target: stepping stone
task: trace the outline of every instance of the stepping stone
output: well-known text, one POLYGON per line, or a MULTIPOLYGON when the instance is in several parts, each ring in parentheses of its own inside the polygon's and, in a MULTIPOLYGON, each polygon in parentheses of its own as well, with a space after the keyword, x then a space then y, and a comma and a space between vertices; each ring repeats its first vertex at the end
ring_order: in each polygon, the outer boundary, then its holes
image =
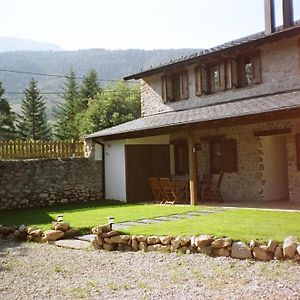
POLYGON ((155 220, 168 221, 178 220, 179 219, 173 216, 166 216, 164 217, 159 217, 155 218, 155 220))
POLYGON ((91 243, 89 242, 76 239, 67 239, 65 240, 61 240, 55 241, 55 245, 60 247, 64 247, 67 248, 80 250, 87 249, 91 249, 91 243))
POLYGON ((76 239, 84 241, 91 242, 91 240, 97 235, 93 234, 86 234, 88 235, 76 236, 75 239, 76 239))
POLYGON ((156 218, 157 219, 144 219, 139 221, 142 222, 146 224, 150 224, 161 223, 161 220, 160 220, 156 218))
POLYGON ((193 216, 186 214, 177 214, 172 216, 172 217, 179 219, 192 218, 193 216))

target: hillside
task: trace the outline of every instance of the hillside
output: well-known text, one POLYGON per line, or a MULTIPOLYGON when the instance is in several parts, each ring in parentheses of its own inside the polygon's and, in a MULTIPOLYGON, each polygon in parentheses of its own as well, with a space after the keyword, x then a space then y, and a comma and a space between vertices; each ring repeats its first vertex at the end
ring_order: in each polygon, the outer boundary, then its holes
MULTIPOLYGON (((191 54, 199 50, 197 49, 180 49, 158 50, 135 50, 137 49, 121 50, 89 49, 91 50, 67 51, 21 51, 0 53, 0 80, 2 82, 6 92, 23 92, 32 77, 38 81, 39 88, 44 92, 61 92, 65 78, 49 77, 5 72, 1 70, 14 70, 52 74, 60 74, 65 75, 71 67, 75 70, 77 77, 83 77, 92 67, 96 70, 100 79, 112 80, 121 79, 125 76, 149 67, 158 65, 162 62, 166 62, 172 59, 191 54)), ((19 106, 23 95, 11 94, 4 95, 9 101, 15 111, 19 112, 19 106)), ((49 113, 60 100, 59 96, 55 95, 45 96, 49 113)), ((100 84, 109 84, 106 80, 100 84)))

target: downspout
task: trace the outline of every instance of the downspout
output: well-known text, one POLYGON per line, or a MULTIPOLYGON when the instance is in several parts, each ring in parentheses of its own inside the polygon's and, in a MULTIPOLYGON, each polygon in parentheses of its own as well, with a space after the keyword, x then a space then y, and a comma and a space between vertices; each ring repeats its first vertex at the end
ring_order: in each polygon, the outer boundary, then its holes
POLYGON ((104 143, 100 142, 96 141, 98 140, 93 139, 91 140, 100 145, 101 145, 102 149, 102 187, 103 199, 107 198, 106 197, 105 188, 105 150, 104 145, 105 147, 104 143))

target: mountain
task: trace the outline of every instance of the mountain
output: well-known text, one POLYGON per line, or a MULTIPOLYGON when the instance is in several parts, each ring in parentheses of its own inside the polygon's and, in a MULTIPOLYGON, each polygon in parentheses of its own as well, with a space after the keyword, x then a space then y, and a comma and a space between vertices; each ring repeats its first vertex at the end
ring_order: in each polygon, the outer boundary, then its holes
POLYGON ((26 39, 10 37, 0 37, 0 52, 17 51, 21 51, 25 50, 32 51, 58 51, 62 50, 58 45, 47 43, 40 42, 26 39))
MULTIPOLYGON (((113 84, 108 80, 117 80, 121 79, 125 76, 159 64, 183 56, 190 55, 201 49, 180 49, 158 50, 140 50, 136 49, 122 50, 88 49, 90 50, 66 51, 21 51, 0 53, 0 79, 6 92, 5 96, 9 101, 13 109, 18 112, 20 107, 21 100, 23 96, 22 93, 27 86, 31 78, 37 79, 40 90, 44 92, 61 92, 66 78, 40 76, 8 72, 6 70, 13 70, 29 72, 66 75, 71 67, 75 71, 77 77, 83 77, 89 70, 93 68, 97 71, 99 79, 105 79, 100 85, 113 84), (22 94, 10 94, 18 92, 22 94)), ((58 95, 49 95, 45 95, 48 113, 62 100, 58 95)))

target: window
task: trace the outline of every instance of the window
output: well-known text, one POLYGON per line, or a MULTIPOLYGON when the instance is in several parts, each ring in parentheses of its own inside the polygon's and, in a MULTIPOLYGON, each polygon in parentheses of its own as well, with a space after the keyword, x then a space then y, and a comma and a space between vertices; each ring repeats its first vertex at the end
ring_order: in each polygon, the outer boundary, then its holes
POLYGON ((174 154, 175 170, 175 174, 177 175, 181 175, 188 174, 189 172, 189 168, 188 149, 188 144, 184 141, 180 141, 182 142, 175 142, 174 145, 174 154))
POLYGON ((235 140, 211 140, 209 145, 210 155, 210 170, 212 174, 219 174, 222 168, 224 172, 238 172, 237 149, 237 145, 235 140))
POLYGON ((162 98, 164 103, 168 101, 175 101, 183 99, 187 99, 189 97, 188 84, 188 72, 186 71, 180 71, 182 72, 177 72, 166 75, 162 77, 162 98))
POLYGON ((260 52, 256 51, 249 54, 248 54, 238 57, 238 85, 241 87, 259 83, 261 82, 261 59, 260 52))

